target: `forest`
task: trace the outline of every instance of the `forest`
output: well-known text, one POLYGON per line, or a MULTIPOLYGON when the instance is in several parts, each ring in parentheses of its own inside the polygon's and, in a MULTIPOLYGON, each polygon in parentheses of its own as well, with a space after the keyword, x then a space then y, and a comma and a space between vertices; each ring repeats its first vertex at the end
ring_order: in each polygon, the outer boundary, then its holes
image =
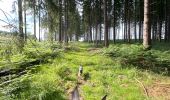
POLYGON ((170 98, 170 0, 0 0, 0 85, 0 100, 169 100, 170 98), (6 10, 10 8, 10 12, 6 10))

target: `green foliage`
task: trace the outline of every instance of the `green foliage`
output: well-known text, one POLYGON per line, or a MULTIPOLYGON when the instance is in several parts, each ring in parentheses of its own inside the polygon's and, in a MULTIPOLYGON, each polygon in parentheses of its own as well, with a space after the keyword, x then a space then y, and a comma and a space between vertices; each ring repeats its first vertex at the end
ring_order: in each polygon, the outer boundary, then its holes
POLYGON ((141 86, 135 79, 139 79, 145 85, 152 84, 156 79, 163 81, 169 81, 169 79, 157 74, 148 71, 149 69, 145 70, 141 69, 143 65, 151 66, 150 62, 160 63, 160 65, 165 64, 157 61, 169 60, 169 50, 163 51, 157 50, 160 45, 157 47, 153 47, 154 49, 150 51, 144 51, 141 45, 133 44, 132 45, 126 44, 119 44, 111 46, 107 48, 94 49, 91 45, 84 43, 71 43, 73 44, 63 48, 58 45, 51 45, 45 42, 43 43, 29 43, 24 47, 24 51, 22 55, 19 54, 11 56, 11 61, 15 61, 19 62, 25 59, 29 60, 43 58, 51 61, 47 63, 41 63, 35 67, 30 69, 24 74, 16 78, 13 78, 14 75, 9 78, 3 78, 5 79, 0 81, 2 82, 5 80, 13 80, 5 85, 0 85, 0 99, 17 100, 15 99, 24 100, 28 99, 35 100, 67 100, 70 92, 78 83, 77 76, 80 63, 83 67, 82 83, 80 85, 80 93, 82 97, 86 100, 97 100, 102 98, 106 94, 108 95, 107 99, 111 100, 116 99, 126 99, 130 100, 139 99, 148 99, 145 95, 141 86), (55 54, 56 52, 60 55, 53 58, 48 57, 49 54, 55 54), (143 63, 138 59, 142 57, 144 59, 143 63), (53 50, 50 47, 52 46, 53 50), (163 53, 163 55, 159 54, 163 53))
MULTIPOLYGON (((164 46, 165 48, 162 48, 163 46, 160 46, 163 44, 155 45, 152 50, 148 51, 143 50, 141 45, 132 44, 130 45, 120 44, 122 45, 119 44, 111 46, 109 48, 105 48, 103 51, 104 55, 108 55, 109 56, 114 58, 112 59, 119 59, 121 64, 125 65, 124 66, 128 64, 131 65, 132 65, 140 69, 143 69, 152 71, 156 73, 167 75, 169 75, 170 73, 170 66, 169 68, 170 63, 169 59, 170 59, 169 51, 168 47, 164 46), (159 48, 161 48, 164 50, 162 51, 160 51, 159 48), (168 49, 165 49, 166 47, 168 49), (156 50, 157 49, 159 50, 156 50)), ((166 45, 165 43, 164 45, 166 45)))

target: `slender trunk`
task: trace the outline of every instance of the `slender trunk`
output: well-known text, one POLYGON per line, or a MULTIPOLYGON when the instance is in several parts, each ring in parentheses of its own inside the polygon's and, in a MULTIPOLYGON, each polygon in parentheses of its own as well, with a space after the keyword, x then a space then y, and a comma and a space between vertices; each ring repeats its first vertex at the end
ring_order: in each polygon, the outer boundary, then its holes
POLYGON ((91 14, 88 16, 90 17, 89 20, 89 42, 92 42, 92 27, 91 18, 91 14))
POLYGON ((140 6, 140 10, 139 21, 139 41, 141 41, 142 37, 142 14, 143 16, 142 9, 142 1, 140 1, 139 8, 140 6))
POLYGON ((100 22, 99 28, 100 26, 99 32, 100 30, 99 34, 100 32, 99 40, 101 44, 102 34, 102 27, 100 22))
POLYGON ((128 34, 128 24, 127 20, 128 14, 128 9, 127 11, 128 7, 128 0, 125 0, 125 6, 124 7, 125 11, 124 9, 125 13, 125 20, 124 18, 125 22, 125 27, 124 25, 125 31, 124 30, 125 36, 125 41, 127 41, 128 37, 127 39, 128 35, 127 32, 128 34))
POLYGON ((105 44, 104 42, 106 48, 107 47, 109 46, 108 35, 108 29, 107 16, 107 0, 103 0, 104 6, 104 35, 105 33, 104 38, 105 44))
POLYGON ((168 24, 167 22, 168 20, 168 15, 167 17, 168 13, 168 6, 167 2, 168 4, 167 0, 165 0, 165 34, 164 38, 165 42, 167 42, 168 36, 167 32, 168 34, 168 26, 167 28, 168 24))
POLYGON ((162 28, 162 22, 159 18, 157 24, 157 38, 159 42, 161 42, 161 38, 162 28))
POLYGON ((59 41, 61 44, 62 40, 62 2, 63 1, 59 0, 59 10, 60 8, 59 15, 59 41))
POLYGON ((114 12, 113 17, 113 43, 115 43, 116 38, 115 35, 116 37, 115 33, 116 21, 116 12, 115 14, 116 10, 115 12, 116 8, 115 1, 114 2, 114 9, 113 14, 114 12))
POLYGON ((151 21, 150 16, 150 5, 149 7, 150 4, 150 0, 144 0, 144 23, 143 38, 143 45, 145 49, 150 49, 151 45, 151 28, 150 25, 151 27, 150 22, 151 22, 150 19, 151 21))
MULTIPOLYGON (((168 34, 167 32, 168 36, 168 38, 167 36, 169 43, 170 41, 170 7, 168 7, 168 34)), ((168 0, 167 4, 170 5, 170 1, 168 0)))
POLYGON ((98 33, 98 24, 96 24, 96 32, 95 36, 96 46, 98 45, 98 37, 97 39, 98 33))
POLYGON ((68 33, 67 35, 68 29, 68 6, 67 8, 68 5, 67 4, 68 0, 66 0, 64 1, 65 11, 65 17, 64 15, 65 19, 65 28, 64 41, 66 43, 68 43, 68 33))
POLYGON ((136 9, 137 8, 136 5, 137 5, 136 0, 135 1, 135 9, 134 7, 135 11, 134 14, 135 12, 134 17, 135 15, 134 22, 134 38, 136 43, 137 39, 137 35, 136 32, 137 34, 136 23, 136 15, 137 17, 136 12, 137 14, 136 9))
POLYGON ((101 22, 102 24, 101 18, 102 20, 102 15, 101 11, 102 7, 101 6, 102 0, 100 0, 100 9, 99 13, 100 17, 100 21, 99 28, 100 26, 99 30, 100 31, 99 34, 100 32, 99 40, 101 44, 102 33, 102 29, 101 22))
POLYGON ((130 19, 131 21, 130 16, 131 18, 130 13, 130 7, 128 10, 128 43, 130 43, 130 27, 131 29, 130 23, 130 19))
MULTIPOLYGON (((18 0, 18 11, 19 17, 18 15, 19 23, 19 38, 18 38, 20 43, 22 44, 18 47, 21 48, 25 47, 24 46, 24 39, 23 26, 23 22, 22 9, 22 0, 18 0)), ((20 49, 21 51, 19 52, 22 52, 22 50, 20 49)))
POLYGON ((33 6, 34 12, 34 35, 35 41, 37 39, 36 36, 36 0, 32 1, 34 2, 34 8, 33 6))
POLYGON ((26 0, 24 0, 24 19, 25 23, 24 21, 25 25, 25 33, 24 38, 26 42, 27 40, 27 22, 26 18, 27 20, 26 11, 26 0))
POLYGON ((41 2, 40 0, 39 1, 39 43, 41 40, 41 6, 40 8, 41 4, 40 6, 41 2))

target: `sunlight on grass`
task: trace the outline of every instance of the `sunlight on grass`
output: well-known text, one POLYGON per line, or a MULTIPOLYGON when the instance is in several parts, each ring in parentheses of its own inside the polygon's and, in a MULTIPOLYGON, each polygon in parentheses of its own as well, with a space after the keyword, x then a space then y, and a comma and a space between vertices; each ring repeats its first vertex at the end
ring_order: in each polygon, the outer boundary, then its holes
POLYGON ((136 59, 142 55, 147 59, 154 59, 151 57, 157 56, 156 60, 161 60, 163 61, 169 59, 169 55, 167 55, 168 51, 163 52, 162 55, 158 55, 162 53, 158 50, 154 50, 154 49, 149 52, 144 53, 144 52, 141 46, 135 44, 131 45, 119 44, 111 46, 108 48, 103 48, 93 49, 93 46, 86 43, 73 43, 73 44, 64 48, 59 48, 58 46, 51 51, 51 49, 47 49, 43 51, 45 47, 50 47, 50 45, 36 44, 39 48, 38 51, 41 51, 41 55, 35 54, 37 50, 28 45, 24 55, 17 54, 11 57, 12 61, 16 61, 17 62, 23 60, 37 59, 37 57, 43 57, 52 53, 59 53, 54 59, 51 58, 47 59, 49 63, 43 63, 32 68, 24 75, 15 79, 13 82, 2 88, 0 94, 1 98, 18 99, 24 100, 29 98, 30 99, 53 100, 64 100, 68 99, 69 91, 73 89, 77 84, 77 76, 79 65, 82 65, 84 70, 83 78, 88 77, 83 83, 80 87, 81 91, 81 96, 86 100, 100 100, 104 95, 108 94, 108 100, 143 100, 147 98, 141 85, 136 80, 136 79, 140 80, 143 84, 148 85, 152 84, 156 80, 164 80, 164 82, 169 82, 169 78, 160 74, 155 73, 149 70, 144 70, 137 67, 132 63, 128 63, 124 64, 125 59, 132 60, 136 59))

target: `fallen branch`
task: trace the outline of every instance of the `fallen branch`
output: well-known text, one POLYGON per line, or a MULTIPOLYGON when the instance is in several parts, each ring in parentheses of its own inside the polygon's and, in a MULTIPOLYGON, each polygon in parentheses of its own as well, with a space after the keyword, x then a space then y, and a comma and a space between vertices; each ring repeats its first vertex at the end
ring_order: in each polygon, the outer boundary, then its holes
POLYGON ((142 86, 145 93, 148 98, 149 96, 149 95, 146 88, 143 84, 142 82, 135 78, 136 81, 142 86))

